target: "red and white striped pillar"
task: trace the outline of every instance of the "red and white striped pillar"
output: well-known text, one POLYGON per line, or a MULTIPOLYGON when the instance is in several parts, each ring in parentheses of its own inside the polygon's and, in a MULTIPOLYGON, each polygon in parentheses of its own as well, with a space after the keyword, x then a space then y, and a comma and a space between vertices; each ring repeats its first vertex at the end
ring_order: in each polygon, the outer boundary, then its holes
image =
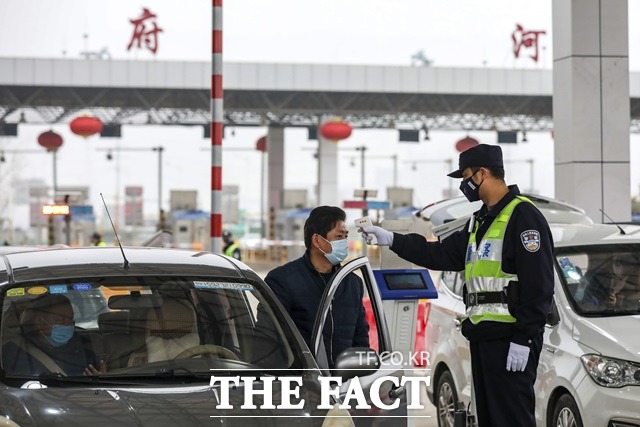
POLYGON ((212 151, 212 165, 211 225, 211 252, 220 253, 222 249, 222 150, 223 128, 223 86, 222 81, 223 67, 222 44, 222 0, 212 0, 212 69, 211 92, 211 127, 212 151))

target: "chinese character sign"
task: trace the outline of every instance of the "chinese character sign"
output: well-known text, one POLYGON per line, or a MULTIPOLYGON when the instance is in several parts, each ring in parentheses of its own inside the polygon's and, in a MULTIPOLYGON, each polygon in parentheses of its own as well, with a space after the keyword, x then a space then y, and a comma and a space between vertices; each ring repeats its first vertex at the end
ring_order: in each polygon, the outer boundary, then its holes
POLYGON ((158 33, 163 31, 159 26, 158 28, 156 21, 157 15, 153 14, 149 9, 143 8, 142 15, 138 18, 134 19, 130 19, 130 21, 134 26, 133 34, 126 50, 131 50, 132 47, 143 48, 142 44, 154 54, 156 54, 158 47, 158 33))
POLYGON ((532 49, 534 50, 534 54, 529 57, 538 63, 539 44, 538 46, 539 36, 547 33, 544 31, 525 31, 521 25, 516 24, 516 30, 512 33, 512 37, 514 45, 514 54, 515 58, 518 58, 522 47, 532 49))

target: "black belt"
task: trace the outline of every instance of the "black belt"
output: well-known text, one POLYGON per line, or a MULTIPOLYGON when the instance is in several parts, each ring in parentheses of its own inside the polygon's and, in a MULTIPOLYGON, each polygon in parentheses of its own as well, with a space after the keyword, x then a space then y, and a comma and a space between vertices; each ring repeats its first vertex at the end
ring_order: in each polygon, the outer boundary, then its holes
POLYGON ((465 298, 465 305, 468 307, 474 306, 482 304, 486 304, 507 303, 507 296, 505 291, 495 291, 491 292, 476 292, 468 293, 465 298))

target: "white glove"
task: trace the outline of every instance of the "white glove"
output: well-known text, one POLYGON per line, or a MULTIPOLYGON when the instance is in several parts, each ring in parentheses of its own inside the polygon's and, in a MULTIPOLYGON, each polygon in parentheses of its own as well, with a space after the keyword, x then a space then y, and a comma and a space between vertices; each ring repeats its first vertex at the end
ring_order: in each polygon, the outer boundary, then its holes
POLYGON ((530 351, 530 347, 524 346, 511 342, 508 354, 506 366, 507 371, 524 371, 527 364, 528 359, 530 351))
POLYGON ((374 236, 376 237, 378 246, 391 246, 393 243, 394 236, 393 232, 388 231, 380 227, 376 226, 371 226, 360 229, 364 238, 367 244, 371 244, 372 238, 374 236))

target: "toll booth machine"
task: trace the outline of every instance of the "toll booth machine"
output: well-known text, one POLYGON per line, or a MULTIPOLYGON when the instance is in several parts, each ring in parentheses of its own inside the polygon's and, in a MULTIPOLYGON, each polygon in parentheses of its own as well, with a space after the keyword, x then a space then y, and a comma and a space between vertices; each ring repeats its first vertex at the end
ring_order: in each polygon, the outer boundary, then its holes
MULTIPOLYGON (((429 375, 428 359, 420 361, 424 356, 424 348, 416 348, 417 337, 424 341, 424 323, 426 319, 418 317, 424 316, 427 300, 439 297, 429 270, 422 268, 414 268, 413 264, 399 257, 387 247, 381 247, 380 258, 380 269, 373 272, 381 297, 387 323, 391 336, 393 352, 401 352, 404 361, 416 360, 418 365, 405 365, 405 372, 410 375, 429 375)), ((424 230, 415 229, 413 221, 409 219, 399 219, 397 220, 385 220, 380 224, 384 229, 402 234, 417 232, 424 235, 424 230)), ((419 425, 421 418, 412 418, 410 415, 407 419, 407 426, 419 425)))
MULTIPOLYGON (((419 306, 420 303, 425 304, 424 300, 437 298, 437 294, 431 274, 426 268, 414 268, 413 264, 399 257, 387 247, 381 247, 381 269, 373 271, 379 288, 389 329, 392 335, 393 350, 409 354, 414 351, 415 345, 419 306)), ((413 232, 413 222, 409 219, 383 220, 381 225, 384 229, 402 234, 413 232)))
POLYGON ((392 345, 393 351, 398 351, 408 356, 415 350, 415 344, 420 300, 437 298, 437 292, 428 270, 424 269, 392 269, 386 268, 374 271, 374 277, 379 288, 385 314, 392 337, 392 345))

